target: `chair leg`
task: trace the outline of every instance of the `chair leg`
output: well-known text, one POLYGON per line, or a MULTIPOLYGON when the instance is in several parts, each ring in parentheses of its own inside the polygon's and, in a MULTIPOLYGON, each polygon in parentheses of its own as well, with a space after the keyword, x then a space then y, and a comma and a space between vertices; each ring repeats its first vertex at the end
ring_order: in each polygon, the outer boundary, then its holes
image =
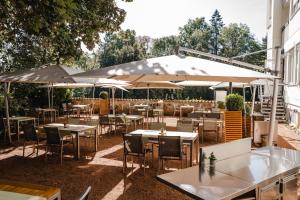
POLYGON ((145 159, 146 161, 145 156, 147 155, 144 155, 143 158, 143 169, 144 167, 143 172, 144 174, 142 175, 145 175, 145 159))
POLYGON ((37 151, 36 152, 36 156, 38 156, 39 150, 39 141, 37 141, 36 146, 37 151))
POLYGON ((46 144, 45 153, 45 159, 46 163, 48 159, 47 157, 48 151, 48 146, 46 144))
POLYGON ((25 157, 25 150, 26 142, 24 140, 23 147, 23 157, 25 157))
POLYGON ((127 157, 125 153, 124 152, 123 161, 123 173, 125 173, 127 168, 127 157))
POLYGON ((60 146, 60 163, 62 166, 63 154, 63 141, 60 146))
POLYGON ((158 165, 157 174, 159 174, 160 168, 160 157, 158 157, 158 165))

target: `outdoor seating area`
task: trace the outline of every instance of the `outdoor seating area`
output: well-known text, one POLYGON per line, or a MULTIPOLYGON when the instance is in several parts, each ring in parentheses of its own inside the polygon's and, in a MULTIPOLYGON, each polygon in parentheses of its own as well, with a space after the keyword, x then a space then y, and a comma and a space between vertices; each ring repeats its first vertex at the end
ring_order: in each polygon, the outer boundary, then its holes
POLYGON ((300 64, 300 0, 268 1, 255 0, 235 1, 174 1, 118 0, 60 1, 45 0, 41 1, 0 1, 0 200, 167 200, 171 199, 230 200, 300 200, 300 64))

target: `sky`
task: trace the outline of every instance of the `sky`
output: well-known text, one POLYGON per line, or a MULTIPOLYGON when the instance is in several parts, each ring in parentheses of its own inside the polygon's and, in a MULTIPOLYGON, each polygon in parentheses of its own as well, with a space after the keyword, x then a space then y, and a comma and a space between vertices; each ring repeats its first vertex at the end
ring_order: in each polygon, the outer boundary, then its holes
POLYGON ((157 38, 172 35, 176 35, 179 33, 178 28, 186 24, 189 19, 193 19, 197 17, 205 17, 208 22, 215 9, 218 9, 222 17, 225 24, 234 23, 246 23, 250 28, 251 32, 255 34, 257 40, 259 40, 266 35, 266 12, 267 0, 133 0, 133 2, 125 2, 120 0, 116 0, 118 7, 123 8, 127 13, 125 20, 121 26, 122 29, 132 29, 136 31, 137 35, 144 36, 149 36, 152 38, 157 38))

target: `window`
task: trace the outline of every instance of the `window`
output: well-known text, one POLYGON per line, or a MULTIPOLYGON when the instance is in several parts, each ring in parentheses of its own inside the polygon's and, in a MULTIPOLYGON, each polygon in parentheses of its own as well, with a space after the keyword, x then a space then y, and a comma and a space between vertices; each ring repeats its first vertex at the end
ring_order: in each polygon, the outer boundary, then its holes
POLYGON ((292 15, 291 14, 292 18, 297 12, 299 10, 300 6, 300 0, 293 0, 292 5, 292 13, 291 11, 292 15))

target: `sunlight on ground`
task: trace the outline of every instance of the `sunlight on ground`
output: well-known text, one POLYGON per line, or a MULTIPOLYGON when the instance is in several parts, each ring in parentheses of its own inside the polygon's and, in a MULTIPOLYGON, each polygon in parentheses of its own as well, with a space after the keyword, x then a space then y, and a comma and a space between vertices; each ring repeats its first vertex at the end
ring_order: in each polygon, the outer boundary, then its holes
MULTIPOLYGON (((107 158, 102 158, 119 150, 123 149, 123 145, 119 144, 107 149, 100 151, 95 154, 94 159, 88 164, 100 165, 118 167, 123 167, 123 161, 115 160, 107 158)), ((131 183, 125 185, 125 179, 122 179, 115 187, 102 198, 104 200, 117 200, 131 185, 131 183)), ((127 178, 137 171, 140 168, 139 165, 134 163, 133 165, 133 169, 126 175, 126 179, 127 178)), ((100 171, 94 172, 95 173, 99 173, 103 170, 98 170, 100 171)), ((127 163, 128 166, 131 166, 131 163, 127 163)))

